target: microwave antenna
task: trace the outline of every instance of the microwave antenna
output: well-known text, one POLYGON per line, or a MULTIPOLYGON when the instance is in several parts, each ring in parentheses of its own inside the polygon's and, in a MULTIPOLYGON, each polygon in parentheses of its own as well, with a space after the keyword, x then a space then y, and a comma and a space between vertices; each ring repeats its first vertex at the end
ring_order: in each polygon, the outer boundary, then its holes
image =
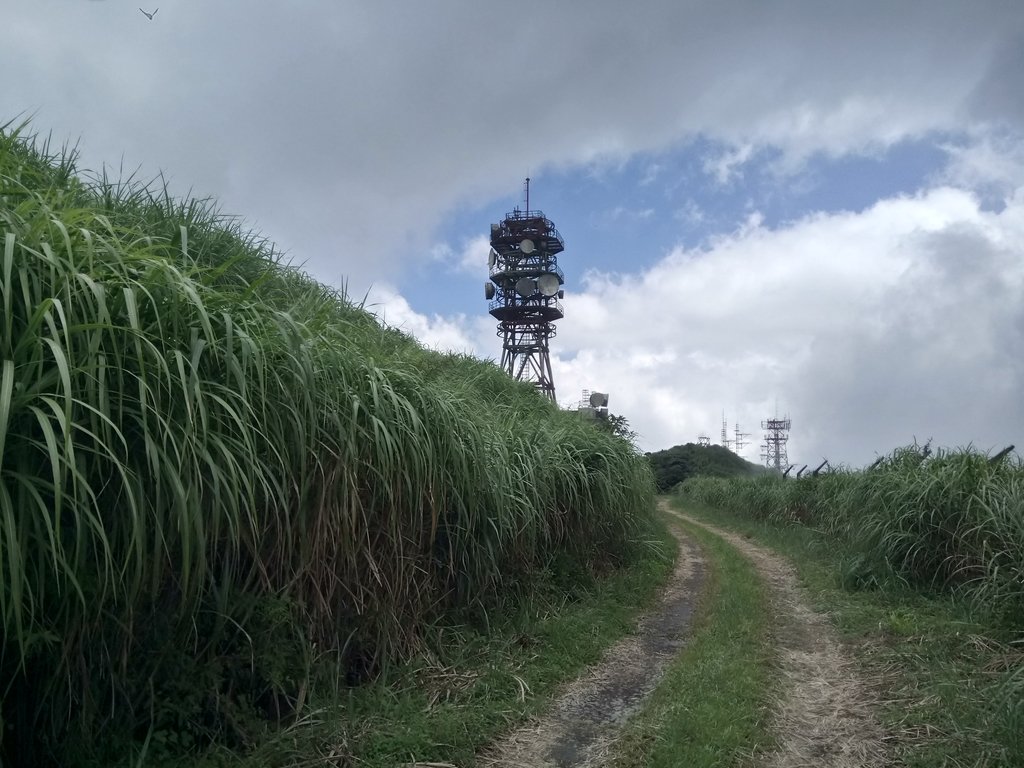
POLYGON ((556 258, 564 249, 564 243, 554 224, 542 211, 529 209, 529 179, 525 178, 525 211, 517 208, 506 214, 502 221, 491 225, 490 250, 488 259, 489 279, 485 284, 485 297, 489 302, 489 312, 498 322, 497 334, 502 340, 501 367, 516 380, 532 382, 543 396, 555 402, 555 390, 549 352, 549 342, 556 332, 553 322, 564 316, 560 300, 563 296, 564 276, 556 258))

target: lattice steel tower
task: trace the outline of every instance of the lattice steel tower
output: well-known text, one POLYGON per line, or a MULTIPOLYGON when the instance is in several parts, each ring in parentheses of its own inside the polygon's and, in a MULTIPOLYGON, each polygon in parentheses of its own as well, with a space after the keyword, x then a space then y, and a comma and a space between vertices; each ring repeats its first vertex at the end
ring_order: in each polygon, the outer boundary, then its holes
POLYGON ((564 317, 559 299, 563 297, 564 276, 557 263, 557 256, 564 248, 563 240, 551 221, 540 210, 529 210, 529 179, 526 179, 526 210, 513 209, 500 223, 491 225, 489 264, 489 281, 485 285, 485 296, 489 301, 489 313, 499 321, 497 335, 503 339, 501 366, 509 375, 519 380, 533 382, 542 395, 555 402, 555 391, 549 355, 549 340, 555 336, 553 321, 564 317))
POLYGON ((786 447, 788 440, 788 433, 792 424, 789 418, 775 418, 762 421, 762 428, 766 430, 761 456, 765 463, 766 467, 773 468, 781 472, 783 464, 788 466, 788 459, 786 447))
POLYGON ((727 422, 724 410, 723 409, 722 416, 721 441, 721 445, 727 449, 731 449, 732 443, 728 436, 728 431, 727 422))
POLYGON ((734 441, 733 441, 735 452, 739 453, 748 443, 746 439, 750 437, 750 433, 745 433, 741 432, 740 426, 737 422, 734 426, 734 441))

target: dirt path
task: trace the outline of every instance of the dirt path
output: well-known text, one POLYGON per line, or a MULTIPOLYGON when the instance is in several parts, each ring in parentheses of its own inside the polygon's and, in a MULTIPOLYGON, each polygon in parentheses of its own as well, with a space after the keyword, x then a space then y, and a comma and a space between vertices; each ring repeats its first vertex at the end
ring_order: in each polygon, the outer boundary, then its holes
POLYGON ((872 715, 874 699, 836 635, 827 618, 811 609, 793 567, 786 559, 735 534, 677 513, 663 503, 663 511, 709 530, 729 542, 751 561, 770 590, 783 686, 772 726, 780 747, 761 763, 772 768, 866 768, 888 764, 885 734, 872 715))
POLYGON ((689 634, 692 614, 704 582, 705 569, 701 551, 692 540, 676 529, 680 547, 677 564, 655 608, 639 622, 636 633, 624 639, 607 651, 601 662, 567 687, 546 716, 515 731, 481 756, 479 764, 495 768, 560 768, 600 766, 620 727, 657 685, 667 665, 684 645, 689 634))
MULTIPOLYGON (((662 511, 710 531, 724 539, 750 560, 769 591, 782 685, 771 725, 779 747, 758 762, 764 768, 871 768, 889 764, 886 735, 872 715, 874 699, 826 617, 810 608, 793 566, 786 559, 735 534, 678 513, 662 502, 662 511)), ((687 641, 694 604, 704 584, 705 564, 699 546, 677 529, 680 548, 678 563, 656 607, 639 623, 637 632, 609 650, 600 663, 566 689, 547 715, 510 734, 480 757, 480 764, 492 768, 593 768, 603 765, 624 721, 635 712, 658 683, 667 665, 687 641)))

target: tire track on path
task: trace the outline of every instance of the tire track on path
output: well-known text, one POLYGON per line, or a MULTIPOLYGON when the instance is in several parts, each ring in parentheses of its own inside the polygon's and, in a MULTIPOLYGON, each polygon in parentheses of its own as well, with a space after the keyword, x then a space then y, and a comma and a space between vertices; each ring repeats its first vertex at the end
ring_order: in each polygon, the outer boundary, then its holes
POLYGON ((855 664, 840 642, 827 617, 811 609, 791 563, 783 557, 736 534, 675 511, 664 501, 659 501, 662 511, 705 529, 724 539, 752 562, 771 594, 782 686, 772 725, 779 747, 764 757, 759 764, 771 768, 870 768, 889 764, 888 736, 874 717, 875 698, 860 676, 855 664))
POLYGON ((568 686, 545 715, 511 733, 480 756, 478 763, 489 768, 589 768, 603 765, 609 749, 627 718, 638 710, 660 681, 667 666, 686 643, 690 633, 692 616, 705 582, 705 563, 699 546, 676 525, 672 530, 680 544, 676 565, 654 608, 639 620, 636 632, 622 640, 607 651, 601 661, 568 686))

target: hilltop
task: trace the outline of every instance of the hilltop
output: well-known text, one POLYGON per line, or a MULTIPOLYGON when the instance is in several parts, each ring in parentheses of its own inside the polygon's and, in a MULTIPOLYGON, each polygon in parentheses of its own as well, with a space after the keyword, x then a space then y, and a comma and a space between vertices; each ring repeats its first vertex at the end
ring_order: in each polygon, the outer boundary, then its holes
POLYGON ((763 467, 745 460, 725 447, 719 445, 703 446, 693 443, 687 443, 663 450, 645 454, 653 470, 658 491, 662 493, 667 492, 679 483, 692 476, 730 477, 760 474, 765 471, 763 467))

